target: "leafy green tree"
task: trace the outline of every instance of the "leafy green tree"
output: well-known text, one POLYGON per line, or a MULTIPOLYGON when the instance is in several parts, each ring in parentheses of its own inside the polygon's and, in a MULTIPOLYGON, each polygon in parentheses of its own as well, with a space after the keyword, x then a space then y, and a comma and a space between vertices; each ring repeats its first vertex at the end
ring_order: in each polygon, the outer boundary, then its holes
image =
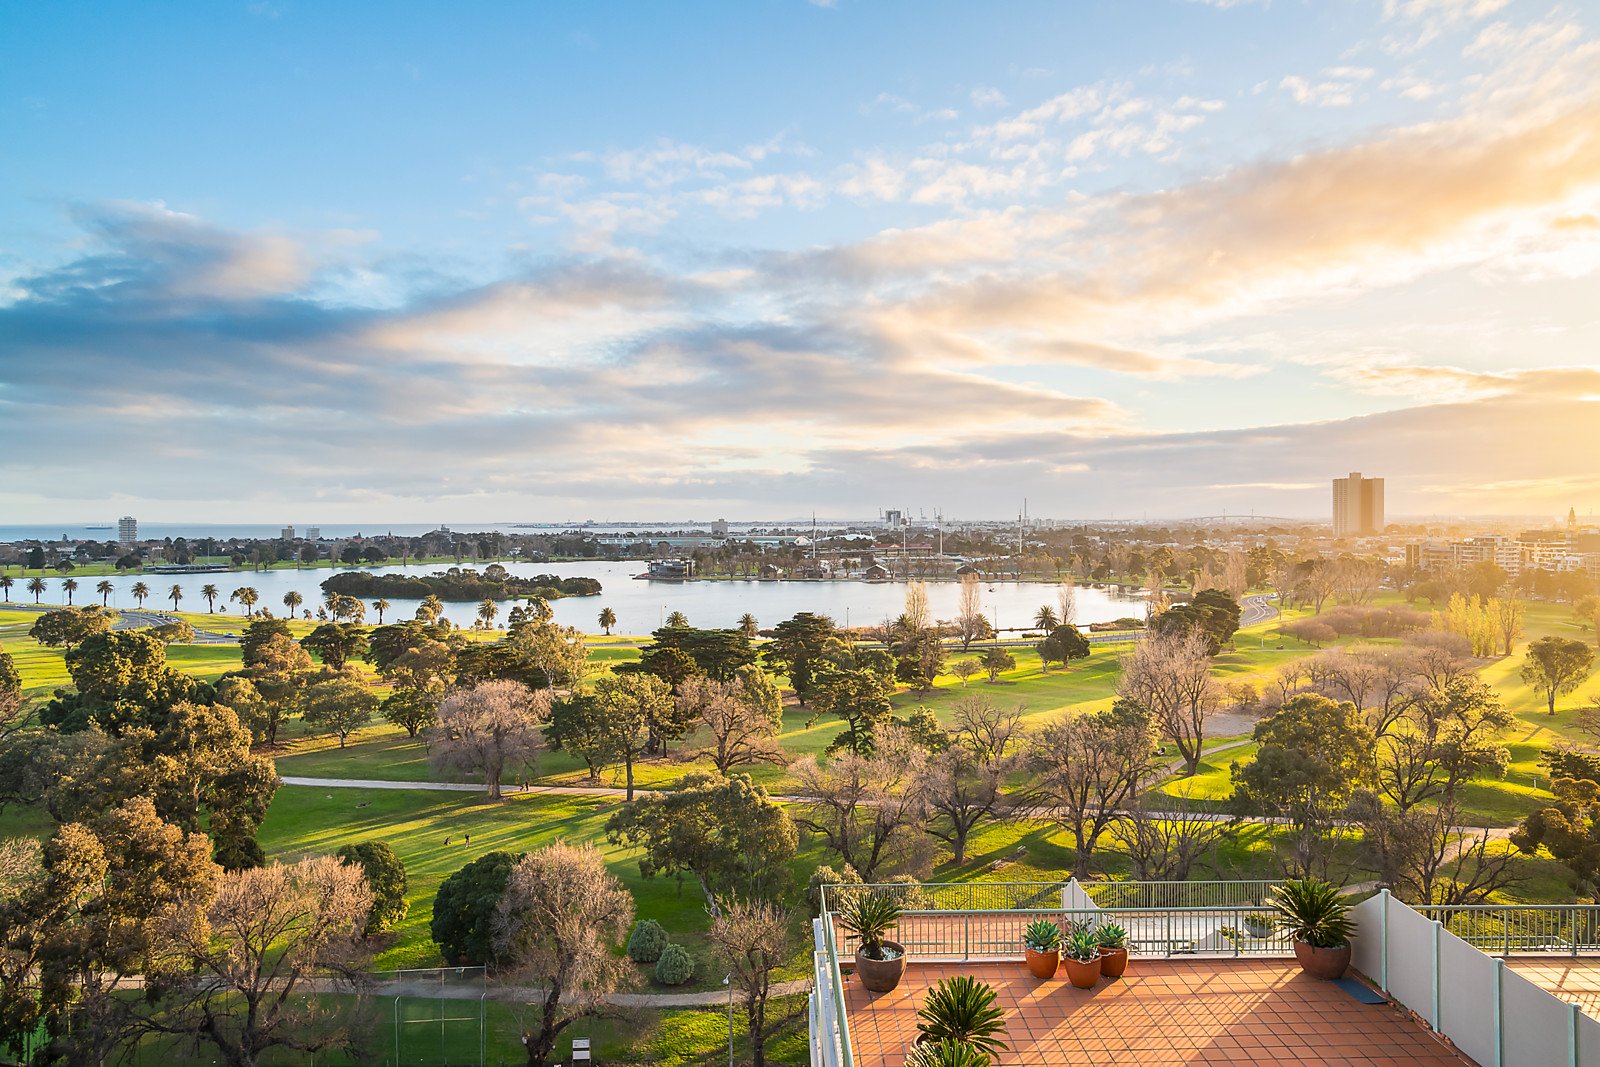
POLYGON ((638 670, 655 676, 663 681, 674 691, 678 690, 685 681, 701 673, 700 669, 691 656, 681 648, 668 646, 664 647, 648 647, 642 651, 637 666, 638 670))
POLYGON ((665 622, 665 626, 670 628, 679 627, 687 628, 690 625, 687 616, 681 611, 675 610, 667 615, 665 622))
POLYGON ((672 791, 624 805, 607 823, 608 839, 641 847, 640 870, 644 878, 687 872, 698 884, 714 917, 733 896, 766 896, 780 887, 786 875, 785 866, 798 850, 798 834, 788 815, 745 775, 728 777, 693 771, 672 791))
POLYGON ((864 667, 841 669, 825 662, 813 675, 812 716, 809 721, 813 723, 822 715, 833 715, 845 722, 847 728, 830 742, 827 752, 848 751, 864 757, 873 753, 878 728, 889 721, 892 711, 889 697, 893 689, 879 671, 864 667))
POLYGON ((802 612, 776 625, 773 640, 761 648, 761 655, 774 671, 786 675, 800 702, 805 704, 813 693, 814 670, 830 646, 839 639, 839 632, 831 617, 802 612))
POLYGON ((290 618, 295 616, 303 602, 303 598, 301 594, 291 590, 282 597, 282 602, 290 618))
POLYGON ((97 593, 102 596, 102 607, 105 608, 109 606, 109 597, 115 590, 114 584, 109 581, 104 579, 97 583, 95 588, 97 593))
POLYGON ((1048 633, 1060 625, 1060 621, 1054 608, 1048 605, 1044 605, 1037 611, 1033 621, 1034 626, 1044 630, 1048 633))
POLYGON ((407 688, 397 688, 381 702, 381 715, 386 721, 405 730, 409 738, 415 739, 420 732, 430 729, 438 723, 438 708, 443 693, 442 689, 436 691, 407 688))
POLYGON ((300 702, 302 718, 307 725, 334 733, 339 738, 339 748, 345 748, 349 735, 370 723, 379 703, 378 698, 367 685, 358 679, 345 676, 336 676, 312 685, 301 695, 300 702))
POLYGON ((26 565, 27 569, 38 570, 42 570, 46 565, 46 555, 42 547, 35 546, 28 549, 26 565))
POLYGON ((755 616, 750 613, 743 613, 738 620, 738 629, 748 638, 753 640, 759 633, 759 625, 755 616))
POLYGON ((1511 843, 1525 855, 1535 855, 1542 846, 1573 873, 1581 893, 1593 894, 1600 885, 1600 784, 1588 779, 1557 778, 1550 787, 1556 798, 1556 803, 1533 813, 1510 836, 1511 843))
POLYGON ((445 879, 435 897, 429 933, 446 961, 454 965, 484 966, 499 962, 494 933, 495 915, 513 869, 524 855, 495 850, 469 863, 445 879))
POLYGON ((240 636, 240 642, 243 665, 248 668, 256 665, 259 649, 275 637, 292 638, 291 630, 286 621, 279 619, 258 619, 247 624, 243 629, 240 636))
POLYGON ((4 648, 0 648, 0 740, 20 725, 24 700, 22 693, 20 675, 11 656, 4 648))
POLYGON ((1075 659, 1087 658, 1092 652, 1089 641, 1076 627, 1070 624, 1055 626, 1045 639, 1035 646, 1046 670, 1051 662, 1067 663, 1075 659))
MULTIPOLYGON (((143 581, 134 583, 129 590, 136 600, 137 605, 142 608, 143 601, 151 595, 151 590, 143 581)), ((30 582, 30 591, 32 591, 32 586, 30 582)))
POLYGON ((682 736, 688 720, 681 713, 667 684, 651 674, 605 674, 594 683, 594 696, 610 734, 610 751, 624 763, 626 779, 626 800, 634 800, 635 762, 651 749, 653 739, 663 742, 682 736))
POLYGON ((5 604, 10 602, 10 592, 14 584, 15 580, 6 574, 0 572, 0 594, 3 594, 5 604))
POLYGON ((62 581, 62 590, 66 593, 67 603, 70 607, 73 603, 73 595, 80 585, 75 579, 69 578, 62 581))
POLYGON ((372 906, 368 913, 364 931, 368 936, 399 925, 408 912, 406 871, 402 860, 386 841, 377 840, 345 845, 335 855, 343 862, 360 868, 371 892, 372 906))
POLYGON ((384 620, 384 613, 391 607, 390 603, 385 599, 379 598, 372 601, 372 606, 378 615, 378 624, 382 627, 384 620))
POLYGON ((599 702, 593 695, 574 694, 553 703, 549 722, 545 729, 547 739, 554 750, 567 752, 585 762, 590 781, 598 780, 601 771, 616 760, 612 732, 599 702))
POLYGON ((64 646, 70 649, 92 635, 109 631, 115 616, 98 606, 81 609, 69 608, 46 612, 36 618, 28 634, 41 644, 50 647, 64 646))
POLYGON ((1177 605, 1162 613, 1151 626, 1155 633, 1171 636, 1179 636, 1190 631, 1202 633, 1207 638, 1210 654, 1214 656, 1224 646, 1230 643, 1238 628, 1241 616, 1241 606, 1225 592, 1215 589, 1199 591, 1189 603, 1177 605))
POLYGON ((34 577, 29 579, 26 586, 27 590, 35 596, 35 600, 36 606, 40 601, 41 597, 47 586, 45 580, 39 577, 34 577))
POLYGON ((1015 669, 1016 661, 1013 655, 1005 648, 995 645, 986 650, 980 662, 987 673, 991 683, 997 682, 1001 673, 1015 669))
POLYGON ((316 627, 300 641, 302 647, 319 655, 324 666, 334 671, 343 671, 351 659, 363 656, 368 652, 367 640, 362 629, 354 623, 326 623, 316 627))
POLYGON ((150 632, 168 646, 178 643, 192 643, 195 637, 194 627, 186 621, 179 619, 151 628, 150 632))
POLYGON ((112 631, 92 634, 66 654, 65 662, 77 692, 59 690, 41 712, 41 722, 64 731, 84 730, 93 725, 114 736, 139 725, 159 730, 171 709, 181 702, 210 703, 215 697, 211 685, 167 666, 164 644, 146 631, 112 631))
MULTIPOLYGON (((703 673, 719 681, 729 681, 742 668, 755 662, 756 656, 749 636, 742 630, 704 630, 686 626, 668 626, 652 633, 652 643, 641 650, 641 662, 647 663, 667 650, 676 650, 688 657, 695 673, 703 673)), ((675 686, 682 677, 670 677, 646 665, 645 669, 665 678, 675 686)))
POLYGON ((1588 676, 1594 663, 1594 651, 1583 641, 1555 636, 1547 636, 1529 643, 1521 670, 1521 679, 1537 690, 1543 691, 1547 700, 1548 714, 1555 715, 1556 696, 1573 692, 1588 676))

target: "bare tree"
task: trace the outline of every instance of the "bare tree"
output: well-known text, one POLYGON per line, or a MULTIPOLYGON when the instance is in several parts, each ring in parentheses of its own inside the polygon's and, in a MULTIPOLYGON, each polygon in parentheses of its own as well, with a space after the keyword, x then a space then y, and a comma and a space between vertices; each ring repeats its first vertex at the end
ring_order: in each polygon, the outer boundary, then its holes
POLYGON ((799 801, 793 813, 796 824, 822 837, 834 852, 869 882, 895 868, 919 865, 927 859, 926 836, 921 831, 928 811, 921 787, 923 754, 898 728, 882 729, 870 757, 842 750, 823 764, 810 755, 789 766, 799 801))
POLYGON ((1501 639, 1503 655, 1510 656, 1514 650, 1517 639, 1523 636, 1524 608, 1516 590, 1509 582, 1499 590, 1498 595, 1488 601, 1488 606, 1501 639))
POLYGON ((1184 804, 1157 805, 1147 798, 1131 806, 1119 826, 1122 849, 1129 859, 1134 879, 1142 881, 1186 881, 1201 858, 1214 850, 1226 831, 1227 822, 1215 814, 1184 804))
POLYGON ((963 652, 969 650, 972 642, 983 637, 987 628, 986 621, 982 613, 981 602, 982 591, 977 574, 969 573, 961 576, 958 609, 956 620, 957 629, 961 639, 963 652))
POLYGON ((906 627, 910 632, 920 633, 928 628, 933 622, 929 606, 927 586, 924 581, 914 580, 907 583, 905 594, 905 612, 903 617, 906 621, 906 627))
POLYGON ((1244 552, 1237 549, 1230 549, 1227 555, 1221 580, 1221 586, 1234 600, 1240 600, 1248 590, 1248 557, 1244 552))
POLYGON ((1077 852, 1077 875, 1088 874, 1100 836, 1120 817, 1120 809, 1133 797, 1154 768, 1153 761, 1158 749, 1150 713, 1142 706, 1124 699, 1105 711, 1064 716, 1046 725, 1033 736, 1028 763, 1038 775, 1037 798, 1052 809, 1055 819, 1072 832, 1077 852))
POLYGON ((1175 745, 1184 760, 1187 774, 1195 774, 1202 756, 1207 722, 1221 707, 1221 690, 1210 674, 1211 658, 1205 634, 1191 630, 1176 634, 1156 634, 1138 643, 1134 651, 1123 657, 1118 695, 1141 705, 1151 713, 1162 737, 1175 745))
POLYGON ((958 724, 947 749, 928 757, 921 785, 931 817, 926 832, 950 846, 956 866, 965 863, 967 840, 975 828, 988 819, 998 818, 1011 802, 1004 791, 1006 777, 1015 769, 1014 744, 1021 734, 1020 715, 1016 712, 1003 712, 981 697, 969 697, 957 705, 958 724))
POLYGON ((152 1028, 161 1032, 186 1035, 215 1047, 228 1067, 256 1067, 269 1050, 280 1048, 309 1053, 349 1047, 351 1029, 320 1002, 303 997, 331 979, 344 988, 358 987, 372 949, 363 933, 372 898, 362 870, 326 856, 281 865, 230 872, 223 877, 203 923, 174 924, 168 932, 176 945, 171 971, 156 982, 166 1010, 153 1017, 152 1028))
POLYGON ((437 769, 466 771, 483 774, 490 799, 502 799, 502 780, 507 768, 533 763, 543 746, 542 724, 548 719, 551 700, 548 690, 533 691, 516 680, 503 679, 484 682, 449 696, 439 706, 439 721, 429 734, 429 762, 437 769))
POLYGON ((521 1034, 529 1067, 546 1067, 559 1035, 578 1019, 612 1014, 607 998, 636 978, 630 963, 616 951, 632 926, 635 910, 632 895, 606 867, 598 849, 559 842, 525 855, 512 870, 496 911, 494 930, 499 957, 516 970, 523 983, 539 991, 540 1001, 531 1005, 521 1034))
POLYGON ((1519 880, 1513 865, 1514 851, 1494 846, 1489 831, 1468 830, 1459 824, 1460 810, 1454 798, 1447 798, 1438 804, 1397 811, 1369 793, 1358 796, 1351 806, 1350 816, 1363 826, 1363 847, 1371 864, 1400 899, 1412 904, 1457 906, 1485 903, 1491 895, 1510 887, 1519 880))
POLYGON ((1069 580, 1060 583, 1057 589, 1058 613, 1058 620, 1061 625, 1075 625, 1077 616, 1077 590, 1074 582, 1069 580))
POLYGON ((728 968, 735 988, 739 991, 745 1011, 752 1049, 751 1067, 765 1067, 765 1045, 768 1039, 767 1002, 771 993, 773 975, 794 954, 788 919, 781 911, 769 904, 736 901, 727 907, 712 923, 708 934, 717 960, 728 968))
POLYGON ((676 699, 686 718, 691 718, 710 735, 710 743, 704 753, 724 776, 734 767, 762 762, 782 764, 785 758, 775 739, 782 727, 781 697, 769 676, 760 667, 748 666, 740 670, 735 680, 724 683, 702 676, 692 676, 680 684, 676 699))

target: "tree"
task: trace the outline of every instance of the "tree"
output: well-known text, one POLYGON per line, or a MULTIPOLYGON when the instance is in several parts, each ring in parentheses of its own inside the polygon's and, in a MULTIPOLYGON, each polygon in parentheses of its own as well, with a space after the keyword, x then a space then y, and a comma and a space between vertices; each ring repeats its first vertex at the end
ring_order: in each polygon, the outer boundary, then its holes
POLYGON ((208 703, 215 697, 211 685, 167 666, 163 643, 146 631, 108 631, 90 635, 64 656, 76 693, 60 689, 40 713, 42 722, 68 732, 96 726, 114 736, 134 727, 162 728, 171 709, 181 702, 208 703))
MULTIPOLYGON (((137 605, 142 608, 143 601, 151 595, 151 590, 143 581, 134 583, 129 590, 136 600, 137 605)), ((33 591, 33 586, 30 581, 28 590, 33 591)))
POLYGON ((609 674, 601 677, 594 683, 594 698, 608 731, 610 752, 624 763, 626 779, 626 800, 634 800, 634 763, 651 748, 652 738, 670 739, 681 735, 685 724, 681 720, 669 686, 654 675, 636 673, 632 674, 609 674))
POLYGON ((368 647, 366 638, 360 627, 352 623, 326 623, 316 627, 299 642, 303 648, 318 655, 324 666, 334 671, 343 671, 351 659, 366 654, 368 647))
POLYGON ((1453 801, 1461 785, 1482 774, 1502 775, 1510 761, 1510 751, 1495 738, 1513 723, 1513 717, 1502 706, 1494 690, 1473 674, 1419 691, 1395 726, 1377 740, 1375 772, 1378 789, 1403 813, 1422 802, 1432 800, 1453 801))
POLYGON ((985 639, 992 634, 992 629, 981 610, 981 585, 977 574, 969 573, 960 576, 960 589, 956 622, 957 630, 961 639, 963 652, 969 651, 973 641, 985 639))
POLYGON ((1046 670, 1051 662, 1067 663, 1074 659, 1087 658, 1091 653, 1090 643, 1074 625, 1062 624, 1051 630, 1047 637, 1036 645, 1043 666, 1046 670))
POLYGON ((67 603, 70 607, 73 603, 73 595, 80 585, 75 579, 69 578, 63 580, 61 584, 63 591, 66 593, 67 603))
POLYGON ((507 644, 517 663, 538 680, 533 688, 554 687, 570 688, 579 683, 589 672, 588 650, 583 634, 574 628, 557 626, 553 624, 541 624, 524 628, 511 636, 507 644))
POLYGON ((1057 616, 1060 625, 1075 625, 1077 618, 1077 592, 1075 583, 1069 580, 1060 583, 1057 588, 1058 606, 1057 616))
POLYGON ((782 728, 782 704, 777 688, 765 671, 754 664, 741 669, 733 682, 720 682, 704 677, 691 678, 683 683, 676 698, 681 710, 710 736, 710 743, 705 752, 719 773, 726 775, 735 767, 763 762, 780 764, 785 761, 781 750, 774 740, 782 728))
POLYGON ((173 603, 173 610, 176 611, 183 596, 183 591, 181 585, 174 583, 169 590, 167 596, 173 603))
POLYGON ((982 666, 987 673, 990 683, 997 682, 1000 674, 1016 668, 1016 660, 1008 650, 996 644, 987 650, 981 660, 982 666))
POLYGON ((0 1002, 7 1008, 0 1017, 0 1044, 31 1035, 41 1020, 51 1034, 49 1060, 89 1064, 107 1063, 115 1048, 137 1027, 132 1002, 116 993, 117 986, 136 975, 150 975, 165 956, 167 928, 203 924, 203 910, 219 879, 205 836, 162 821, 148 797, 130 799, 87 823, 68 822, 44 846, 42 871, 25 882, 16 897, 0 905, 0 1002))
POLYGON ((892 688, 881 672, 870 667, 837 668, 830 663, 821 665, 813 675, 812 722, 823 715, 831 714, 844 721, 847 727, 829 743, 828 754, 843 750, 861 755, 870 755, 880 727, 889 721, 892 711, 890 699, 892 688))
POLYGON ((397 688, 381 703, 381 715, 387 722, 406 730, 408 738, 415 739, 419 733, 435 726, 438 722, 438 709, 443 690, 397 688))
POLYGON ((102 608, 108 607, 109 597, 114 590, 114 585, 108 580, 102 580, 97 583, 95 588, 97 593, 102 596, 102 608))
POLYGON ((209 583, 202 586, 201 595, 207 602, 208 608, 208 613, 214 613, 215 609, 214 605, 217 598, 221 595, 218 587, 214 584, 209 583))
POLYGON ((345 748, 349 735, 370 723, 379 703, 378 698, 367 685, 357 678, 341 675, 313 684, 300 698, 302 718, 307 725, 334 733, 339 738, 339 748, 345 748))
POLYGON ((502 781, 507 770, 530 768, 544 745, 541 727, 550 715, 550 695, 510 680, 493 680, 453 693, 439 705, 438 724, 429 731, 429 761, 435 768, 482 773, 490 800, 502 800, 502 781))
POLYGON ((292 617, 297 613, 303 601, 303 597, 299 592, 291 591, 284 595, 282 602, 288 613, 292 617))
POLYGON ((667 628, 687 627, 690 625, 687 616, 681 611, 675 610, 666 616, 664 624, 667 628))
POLYGON ((1458 802, 1449 797, 1438 804, 1399 811, 1387 805, 1369 791, 1361 791, 1352 802, 1347 815, 1363 827, 1362 844, 1368 862, 1400 899, 1412 904, 1454 906, 1482 904, 1517 881, 1512 862, 1515 852, 1497 847, 1490 831, 1469 831, 1460 825, 1458 802))
POLYGON ((41 644, 50 647, 66 646, 69 650, 90 636, 110 630, 114 615, 96 605, 83 609, 68 608, 45 612, 37 617, 29 630, 29 635, 41 644))
POLYGON ((363 936, 373 899, 361 870, 326 855, 282 865, 232 872, 223 878, 204 922, 184 925, 173 932, 179 949, 166 972, 152 978, 151 990, 165 1009, 148 1024, 159 1032, 182 1035, 215 1047, 228 1067, 257 1067, 274 1048, 313 1053, 347 1048, 352 1038, 349 1026, 320 1000, 297 995, 331 987, 336 991, 357 988, 372 951, 363 936))
POLYGON ((1590 595, 1578 599, 1573 606, 1573 612, 1581 620, 1595 630, 1596 647, 1600 647, 1600 596, 1590 595))
POLYGON ((674 790, 626 804, 607 823, 608 840, 641 847, 640 872, 646 878, 683 872, 696 879, 713 917, 720 913, 722 903, 734 896, 767 896, 780 889, 786 874, 785 866, 796 853, 799 838, 791 820, 748 775, 737 774, 731 777, 691 771, 674 790))
POLYGON ((738 630, 748 638, 753 640, 759 633, 759 625, 755 616, 748 612, 741 615, 738 621, 738 630))
POLYGON ((194 627, 186 621, 180 619, 151 628, 150 632, 168 646, 177 643, 193 643, 195 636, 194 627))
POLYGON ((0 594, 3 594, 5 604, 10 602, 10 592, 14 584, 15 580, 6 574, 0 572, 0 594))
POLYGON ((1489 609, 1492 615, 1502 643, 1502 655, 1510 656, 1514 650, 1516 640, 1523 636, 1524 608, 1513 587, 1508 584, 1500 590, 1499 595, 1488 602, 1489 609))
POLYGON ((1103 833, 1118 819, 1121 807, 1136 794, 1154 768, 1159 746, 1150 710, 1124 697, 1114 702, 1111 710, 1063 716, 1038 731, 1030 744, 1029 763, 1039 777, 1038 794, 1059 822, 1073 833, 1077 854, 1076 874, 1085 875, 1092 869, 1093 854, 1103 833))
POLYGON ((41 570, 46 566, 46 555, 42 547, 35 545, 28 550, 26 565, 28 569, 41 570))
MULTIPOLYGON (((276 638, 280 638, 293 641, 288 623, 284 620, 263 618, 247 623, 240 636, 241 656, 244 667, 250 668, 259 665, 263 647, 276 638)), ((307 655, 306 665, 309 670, 310 661, 307 655)))
POLYGON ((1054 608, 1049 605, 1044 605, 1036 612, 1033 622, 1034 626, 1049 632, 1055 629, 1061 623, 1054 608))
POLYGON ((744 1007, 751 1044, 752 1067, 765 1067, 765 1045, 768 1038, 766 1011, 774 973, 780 970, 794 953, 787 917, 774 906, 766 903, 735 901, 714 918, 708 933, 715 959, 727 969, 744 1007))
POLYGON ((685 626, 660 628, 652 634, 652 643, 641 650, 641 664, 652 673, 656 673, 675 685, 687 676, 680 667, 665 672, 655 669, 653 660, 664 653, 675 651, 687 657, 690 673, 703 673, 719 681, 730 681, 738 670, 755 662, 756 656, 749 637, 742 629, 722 630, 703 630, 685 626))
POLYGON ((871 882, 893 868, 918 865, 925 857, 926 836, 922 831, 928 812, 921 787, 923 754, 899 731, 886 727, 869 757, 842 750, 823 764, 814 756, 806 756, 789 767, 797 800, 794 816, 797 825, 820 836, 863 880, 871 882))
POLYGON ((523 855, 495 850, 466 865, 446 878, 440 886, 435 898, 430 927, 430 934, 446 962, 453 965, 483 966, 499 962, 494 940, 494 919, 512 870, 523 855))
POLYGON ((608 998, 635 976, 630 962, 616 950, 628 933, 634 917, 634 897, 606 868, 600 852, 591 846, 576 847, 560 842, 523 856, 513 867, 496 915, 496 944, 502 959, 518 973, 521 983, 543 992, 522 1031, 528 1067, 547 1067, 558 1036, 577 1020, 608 1014, 608 998))
POLYGON ((1158 794, 1143 798, 1128 807, 1118 828, 1122 850, 1128 856, 1133 877, 1141 881, 1187 881, 1200 858, 1220 842, 1228 826, 1211 812, 1190 804, 1189 789, 1179 795, 1185 803, 1175 811, 1165 810, 1170 804, 1157 805, 1158 794))
POLYGON ((477 618, 484 628, 490 628, 498 613, 498 606, 492 598, 487 598, 481 601, 477 610, 477 618))
POLYGON ((615 760, 614 741, 611 727, 601 706, 594 696, 586 694, 575 694, 553 701, 549 722, 545 730, 546 737, 552 749, 570 753, 585 762, 590 782, 598 780, 600 771, 615 760))
POLYGON ((610 636, 611 630, 617 623, 617 616, 613 609, 606 607, 601 610, 598 617, 598 622, 603 629, 606 636, 610 636))
POLYGON ((35 596, 35 601, 36 605, 40 602, 40 598, 47 587, 45 580, 39 577, 33 577, 28 580, 27 585, 27 590, 35 596))
POLYGON ((1583 641, 1555 636, 1547 636, 1529 643, 1520 673, 1522 680, 1537 690, 1543 690, 1547 700, 1548 714, 1554 715, 1556 696, 1574 692, 1589 674, 1594 660, 1594 651, 1583 641))
POLYGON ((811 613, 799 613, 790 619, 780 623, 774 628, 773 639, 762 648, 761 655, 776 672, 786 675, 800 702, 804 705, 812 692, 814 668, 829 647, 840 636, 832 618, 811 613))
POLYGON ((950 673, 959 679, 964 689, 972 677, 983 672, 983 667, 976 659, 965 658, 955 661, 950 667, 950 673))
POLYGON ((1152 627, 1155 633, 1168 636, 1182 636, 1191 632, 1203 634, 1206 638, 1208 654, 1214 656, 1224 646, 1230 643, 1239 626, 1241 611, 1240 605, 1224 592, 1216 589, 1205 589, 1196 594, 1189 603, 1177 605, 1161 614, 1152 627))
POLYGON ((26 725, 22 710, 24 706, 20 675, 11 656, 4 648, 0 646, 0 742, 12 732, 26 725))
POLYGON ((406 872, 402 860, 385 841, 366 841, 343 846, 336 854, 339 860, 360 870, 373 900, 363 931, 368 936, 397 925, 408 913, 406 872))
POLYGON ((967 697, 957 704, 955 725, 947 748, 928 757, 920 787, 930 813, 926 832, 950 846, 955 866, 965 864, 967 843, 972 833, 985 821, 998 818, 1010 803, 1003 789, 1007 777, 1017 766, 1015 746, 1021 737, 1020 712, 1003 712, 982 697, 967 697))
POLYGON ((1210 637, 1193 629, 1174 634, 1154 634, 1136 645, 1135 650, 1123 658, 1117 694, 1149 710, 1161 737, 1174 744, 1184 761, 1187 775, 1195 774, 1202 756, 1207 722, 1221 707, 1221 693, 1211 674, 1210 637))

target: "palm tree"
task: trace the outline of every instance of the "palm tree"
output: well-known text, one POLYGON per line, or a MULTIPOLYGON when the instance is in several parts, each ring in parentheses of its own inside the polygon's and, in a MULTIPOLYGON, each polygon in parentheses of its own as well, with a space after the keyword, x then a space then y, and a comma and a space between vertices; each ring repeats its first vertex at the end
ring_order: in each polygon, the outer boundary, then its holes
POLYGON ((738 623, 740 629, 746 637, 753 638, 758 634, 759 628, 757 619, 753 614, 745 613, 739 618, 738 623))
POLYGON ((230 599, 239 602, 245 609, 247 619, 253 615, 253 607, 259 600, 259 593, 254 587, 242 587, 230 593, 230 599))
POLYGON ((76 579, 68 578, 62 581, 62 588, 66 593, 68 606, 73 605, 73 595, 78 587, 78 583, 76 579))
POLYGON ((480 603, 477 614, 485 629, 489 628, 498 613, 498 607, 493 599, 485 599, 480 603))
POLYGON ((172 600, 174 612, 178 611, 178 605, 183 596, 183 591, 181 585, 177 584, 173 584, 170 588, 167 596, 172 600))
POLYGON ((380 598, 373 601, 372 606, 378 615, 378 625, 383 625, 384 614, 391 606, 387 600, 380 598))
POLYGON ((288 610, 290 617, 294 617, 303 601, 303 597, 298 592, 290 591, 284 595, 282 602, 288 610))
POLYGON ((10 604, 9 594, 14 583, 14 579, 7 575, 0 574, 0 593, 4 593, 4 601, 10 604))
POLYGON ((218 587, 214 584, 207 584, 202 587, 201 594, 206 600, 208 604, 208 612, 214 613, 214 601, 221 595, 218 587))
POLYGON ((133 584, 130 591, 136 600, 141 608, 145 599, 151 595, 151 591, 147 585, 141 581, 133 584))
POLYGON ((27 584, 28 591, 34 595, 36 604, 40 602, 40 597, 46 588, 45 581, 39 577, 30 578, 27 584))
POLYGON ((1053 630, 1058 626, 1059 622, 1056 612, 1050 605, 1043 605, 1038 611, 1034 619, 1034 625, 1047 631, 1053 630))
POLYGON ((617 619, 615 612, 608 607, 601 609, 597 620, 604 630, 606 636, 610 636, 612 627, 616 625, 617 619))
POLYGON ((681 611, 676 610, 667 615, 665 622, 665 626, 671 628, 689 628, 689 622, 686 615, 681 611))
POLYGON ((96 592, 102 596, 102 601, 103 607, 108 607, 109 596, 114 590, 114 585, 108 580, 102 579, 96 586, 96 592))

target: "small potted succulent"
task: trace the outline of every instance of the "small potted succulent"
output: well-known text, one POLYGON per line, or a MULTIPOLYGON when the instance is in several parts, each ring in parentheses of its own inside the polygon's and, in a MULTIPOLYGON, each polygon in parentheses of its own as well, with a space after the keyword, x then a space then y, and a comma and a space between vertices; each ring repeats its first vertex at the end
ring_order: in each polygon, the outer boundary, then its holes
POLYGON ((1062 933, 1056 922, 1048 919, 1038 919, 1028 925, 1024 932, 1023 939, 1026 960, 1029 971, 1035 978, 1046 979, 1054 977, 1060 965, 1062 933))
POLYGON ((1338 888, 1320 879, 1308 878, 1287 881, 1276 888, 1270 903, 1277 925, 1291 937, 1295 954, 1304 972, 1319 979, 1332 980, 1343 976, 1351 961, 1350 936, 1353 930, 1348 904, 1338 888))
POLYGON ((1123 927, 1114 923, 1108 923, 1099 927, 1095 935, 1101 957, 1102 976, 1109 978, 1120 978, 1125 974, 1128 962, 1127 933, 1123 927))
POLYGON ((860 978, 863 987, 869 991, 883 993, 892 991, 900 982, 905 968, 905 952, 902 945, 885 937, 896 926, 901 916, 901 908, 895 900, 886 894, 877 891, 853 894, 844 903, 839 913, 841 925, 860 940, 855 956, 855 972, 860 978))
POLYGON ((1085 926, 1078 926, 1068 936, 1063 945, 1064 962, 1068 977, 1074 987, 1091 990, 1101 978, 1103 964, 1097 935, 1085 926))
POLYGON ((1265 913, 1256 912, 1245 915, 1243 923, 1245 933, 1252 938, 1263 939, 1271 937, 1275 925, 1273 916, 1265 913))

